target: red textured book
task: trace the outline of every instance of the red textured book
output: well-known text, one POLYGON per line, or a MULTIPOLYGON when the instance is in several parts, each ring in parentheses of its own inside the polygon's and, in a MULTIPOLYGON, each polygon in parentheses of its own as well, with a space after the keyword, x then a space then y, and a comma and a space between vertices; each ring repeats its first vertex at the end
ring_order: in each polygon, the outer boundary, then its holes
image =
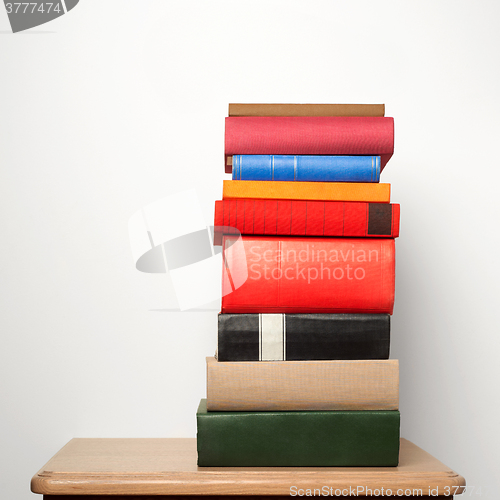
POLYGON ((215 244, 222 244, 222 234, 238 234, 230 229, 234 227, 240 234, 257 235, 351 237, 385 237, 394 238, 399 236, 400 205, 385 203, 341 202, 242 199, 215 201, 215 244))
POLYGON ((381 157, 381 171, 393 154, 394 144, 394 120, 389 117, 332 117, 317 116, 313 117, 227 117, 225 124, 225 140, 226 172, 231 172, 233 166, 226 163, 230 155, 264 155, 268 154, 277 155, 375 155, 381 157))
POLYGON ((395 246, 393 238, 339 238, 223 236, 224 265, 222 289, 222 313, 380 313, 393 314, 395 279, 395 246))

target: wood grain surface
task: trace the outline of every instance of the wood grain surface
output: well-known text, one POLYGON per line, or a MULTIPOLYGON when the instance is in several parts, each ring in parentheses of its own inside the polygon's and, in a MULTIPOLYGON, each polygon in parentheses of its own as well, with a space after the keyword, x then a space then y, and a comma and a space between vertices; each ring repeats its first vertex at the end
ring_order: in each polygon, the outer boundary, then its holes
POLYGON ((49 496, 57 495, 58 500, 63 500, 62 495, 70 495, 73 500, 77 500, 77 495, 102 495, 156 496, 193 495, 239 495, 290 496, 290 487, 295 486, 302 489, 327 488, 339 489, 363 487, 373 489, 401 489, 422 490, 421 498, 428 494, 429 488, 438 489, 439 495, 445 495, 447 486, 459 494, 465 484, 465 479, 409 441, 401 439, 400 465, 396 467, 335 468, 331 467, 255 468, 203 468, 197 466, 196 439, 166 439, 73 439, 61 450, 32 478, 31 487, 33 492, 49 496))

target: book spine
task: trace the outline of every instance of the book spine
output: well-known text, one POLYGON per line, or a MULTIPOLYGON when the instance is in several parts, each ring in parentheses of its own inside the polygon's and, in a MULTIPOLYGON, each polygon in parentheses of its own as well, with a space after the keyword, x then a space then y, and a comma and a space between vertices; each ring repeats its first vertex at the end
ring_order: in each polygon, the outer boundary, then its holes
POLYGON ((380 203, 304 201, 290 200, 260 200, 243 198, 218 201, 215 202, 215 210, 214 225, 218 234, 217 245, 222 244, 222 234, 230 234, 231 228, 238 230, 241 234, 254 235, 353 237, 387 237, 394 238, 399 237, 400 205, 380 203))
POLYGON ((249 104, 235 103, 229 105, 228 116, 310 116, 356 116, 365 117, 369 116, 378 117, 383 117, 385 114, 385 104, 257 104, 251 103, 249 104))
POLYGON ((320 466, 397 466, 399 457, 399 439, 400 411, 393 411, 267 412, 207 412, 204 399, 197 411, 197 439, 198 465, 209 467, 242 466, 240 467, 320 466))
MULTIPOLYGON (((381 171, 393 153, 394 145, 394 123, 392 118, 386 117, 227 117, 225 124, 225 156, 242 155, 376 155, 381 157, 381 171)), ((226 164, 226 171, 231 171, 231 166, 226 164)))
POLYGON ((235 246, 235 236, 223 236, 223 245, 225 273, 229 278, 222 283, 222 313, 379 313, 392 314, 394 301, 395 271, 395 250, 394 239, 368 238, 338 238, 260 237, 243 235, 235 246), (241 284, 233 290, 231 283, 241 284))
POLYGON ((284 181, 283 182, 223 180, 223 199, 238 199, 243 198, 324 201, 366 202, 377 203, 390 203, 390 183, 357 183, 335 182, 296 182, 284 181))
POLYGON ((348 410, 397 410, 399 399, 399 368, 397 360, 351 360, 269 361, 262 363, 241 361, 235 362, 219 362, 212 357, 207 359, 207 411, 277 411, 348 410))
POLYGON ((390 343, 390 315, 380 314, 286 314, 281 315, 265 314, 218 314, 217 361, 274 361, 285 360, 292 361, 315 360, 389 359, 390 343))
POLYGON ((284 181, 321 182, 380 182, 380 156, 296 156, 274 155, 234 155, 232 162, 233 167, 232 174, 232 180, 284 181))

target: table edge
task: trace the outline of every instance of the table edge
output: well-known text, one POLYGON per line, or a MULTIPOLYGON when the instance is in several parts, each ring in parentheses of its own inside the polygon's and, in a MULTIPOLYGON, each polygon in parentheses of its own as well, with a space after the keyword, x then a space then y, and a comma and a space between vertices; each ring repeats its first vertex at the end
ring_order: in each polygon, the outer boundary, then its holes
MULTIPOLYGON (((200 495, 290 495, 291 485, 301 488, 317 488, 326 485, 334 488, 346 488, 360 486, 373 489, 383 488, 387 489, 404 488, 422 489, 425 493, 429 487, 438 489, 438 495, 444 495, 448 492, 443 488, 452 488, 455 495, 462 493, 466 484, 465 479, 437 459, 433 458, 443 466, 443 470, 429 471, 420 471, 402 470, 397 467, 388 467, 380 468, 376 471, 364 472, 367 468, 316 467, 250 468, 245 467, 223 468, 200 467, 191 471, 142 472, 115 472, 109 471, 89 473, 85 471, 75 472, 59 472, 49 469, 55 454, 31 479, 31 491, 38 494, 51 495, 177 495, 185 496, 200 495), (293 476, 289 473, 293 468, 293 476)), ((400 438, 428 455, 431 455, 410 441, 400 438)), ((67 443, 58 453, 68 446, 73 440, 67 443)))
POLYGON ((291 486, 306 488, 317 488, 326 485, 335 489, 362 486, 373 489, 381 488, 390 489, 409 487, 426 491, 430 488, 438 488, 439 494, 446 494, 445 488, 457 488, 454 494, 460 494, 464 489, 466 483, 463 477, 455 473, 435 474, 423 473, 406 475, 402 477, 391 476, 389 472, 386 477, 356 473, 345 474, 334 480, 329 473, 314 472, 295 474, 292 482, 289 477, 283 477, 283 473, 271 473, 263 471, 249 473, 243 478, 236 472, 231 474, 216 472, 169 473, 169 478, 163 477, 159 474, 153 475, 138 474, 133 476, 124 474, 93 476, 82 474, 78 477, 61 474, 44 475, 38 474, 33 477, 31 483, 31 492, 42 494, 123 494, 125 487, 130 495, 138 494, 189 495, 197 494, 214 495, 231 495, 241 493, 243 489, 246 495, 289 495, 291 486))

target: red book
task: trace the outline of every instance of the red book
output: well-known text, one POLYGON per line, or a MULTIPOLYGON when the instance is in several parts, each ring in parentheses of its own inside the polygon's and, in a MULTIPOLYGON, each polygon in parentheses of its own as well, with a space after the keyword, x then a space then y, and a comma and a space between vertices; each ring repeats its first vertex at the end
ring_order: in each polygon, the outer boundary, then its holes
POLYGON ((387 117, 330 117, 316 116, 314 117, 227 117, 225 124, 225 140, 226 172, 231 172, 233 166, 227 164, 227 158, 232 155, 244 154, 303 155, 372 155, 381 156, 381 170, 393 154, 394 144, 394 125, 393 118, 387 117))
POLYGON ((400 205, 385 203, 309 201, 241 199, 215 201, 215 244, 222 244, 222 234, 238 234, 230 228, 237 229, 241 234, 260 235, 351 237, 385 237, 394 238, 399 236, 400 205))
POLYGON ((393 314, 395 279, 395 248, 394 239, 356 238, 339 238, 223 236, 224 264, 222 290, 222 313, 380 313, 393 314))

